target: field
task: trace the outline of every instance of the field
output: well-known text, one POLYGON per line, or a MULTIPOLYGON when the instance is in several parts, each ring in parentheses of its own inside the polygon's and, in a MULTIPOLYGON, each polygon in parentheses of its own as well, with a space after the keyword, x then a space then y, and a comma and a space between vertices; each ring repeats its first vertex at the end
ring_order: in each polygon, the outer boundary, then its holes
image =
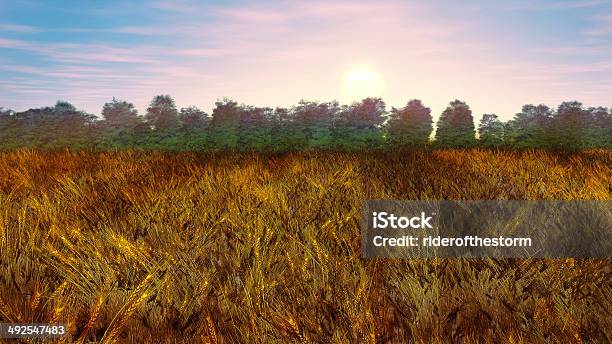
POLYGON ((441 150, 385 153, 299 153, 276 155, 227 153, 81 152, 43 152, 23 150, 0 153, 0 322, 67 322, 70 334, 64 341, 118 343, 170 342, 199 343, 347 343, 445 343, 449 342, 568 343, 608 343, 612 341, 612 276, 610 260, 496 260, 492 259, 404 260, 360 259, 359 224, 364 199, 611 199, 612 152, 594 151, 573 154, 532 151, 441 150))

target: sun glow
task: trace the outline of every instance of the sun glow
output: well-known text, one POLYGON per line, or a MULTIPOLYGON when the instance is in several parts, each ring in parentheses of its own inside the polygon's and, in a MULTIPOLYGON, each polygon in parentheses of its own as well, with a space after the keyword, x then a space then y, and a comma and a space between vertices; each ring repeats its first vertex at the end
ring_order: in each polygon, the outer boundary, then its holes
POLYGON ((343 79, 342 90, 342 101, 349 102, 358 101, 368 97, 380 97, 384 88, 383 76, 370 66, 354 66, 346 73, 343 79))

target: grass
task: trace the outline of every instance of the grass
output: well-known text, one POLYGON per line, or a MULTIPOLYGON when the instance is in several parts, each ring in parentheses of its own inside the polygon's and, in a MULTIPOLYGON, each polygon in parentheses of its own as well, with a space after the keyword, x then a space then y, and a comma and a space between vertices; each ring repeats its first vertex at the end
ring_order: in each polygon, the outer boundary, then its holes
POLYGON ((611 199, 612 152, 602 151, 568 154, 534 151, 439 150, 386 153, 301 153, 282 155, 125 152, 44 152, 21 150, 0 154, 0 322, 66 322, 70 330, 65 342, 274 343, 300 342, 305 343, 400 343, 495 342, 522 343, 606 343, 612 341, 611 259, 590 260, 442 259, 423 260, 361 259, 359 255, 359 223, 364 199, 611 199))

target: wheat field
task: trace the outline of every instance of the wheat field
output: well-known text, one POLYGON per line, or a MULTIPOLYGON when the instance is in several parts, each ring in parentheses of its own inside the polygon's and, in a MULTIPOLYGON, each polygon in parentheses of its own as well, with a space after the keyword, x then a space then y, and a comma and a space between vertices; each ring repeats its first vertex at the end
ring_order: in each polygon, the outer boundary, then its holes
POLYGON ((612 152, 594 151, 573 154, 538 151, 492 151, 476 150, 455 150, 349 153, 319 152, 273 155, 250 153, 170 153, 135 151, 104 152, 72 151, 45 152, 25 150, 0 153, 0 322, 64 322, 70 331, 64 342, 89 343, 452 343, 608 343, 612 341, 611 259, 587 260, 449 259, 413 260, 360 258, 359 226, 363 201, 370 199, 551 199, 611 200, 612 152))

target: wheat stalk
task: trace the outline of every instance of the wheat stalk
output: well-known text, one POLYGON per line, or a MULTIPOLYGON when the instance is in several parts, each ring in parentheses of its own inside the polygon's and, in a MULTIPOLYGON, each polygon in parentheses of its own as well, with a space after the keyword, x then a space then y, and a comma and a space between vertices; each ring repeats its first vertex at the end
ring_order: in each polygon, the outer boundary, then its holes
POLYGON ((78 344, 84 343, 85 340, 89 332, 93 327, 99 316, 101 307, 105 299, 104 294, 101 294, 98 298, 98 300, 91 311, 90 318, 83 330, 77 341, 78 344))
POLYGON ((143 280, 129 295, 126 302, 113 319, 109 325, 102 338, 101 343, 115 343, 116 337, 141 303, 150 297, 150 291, 148 290, 155 275, 155 273, 149 273, 143 280))

